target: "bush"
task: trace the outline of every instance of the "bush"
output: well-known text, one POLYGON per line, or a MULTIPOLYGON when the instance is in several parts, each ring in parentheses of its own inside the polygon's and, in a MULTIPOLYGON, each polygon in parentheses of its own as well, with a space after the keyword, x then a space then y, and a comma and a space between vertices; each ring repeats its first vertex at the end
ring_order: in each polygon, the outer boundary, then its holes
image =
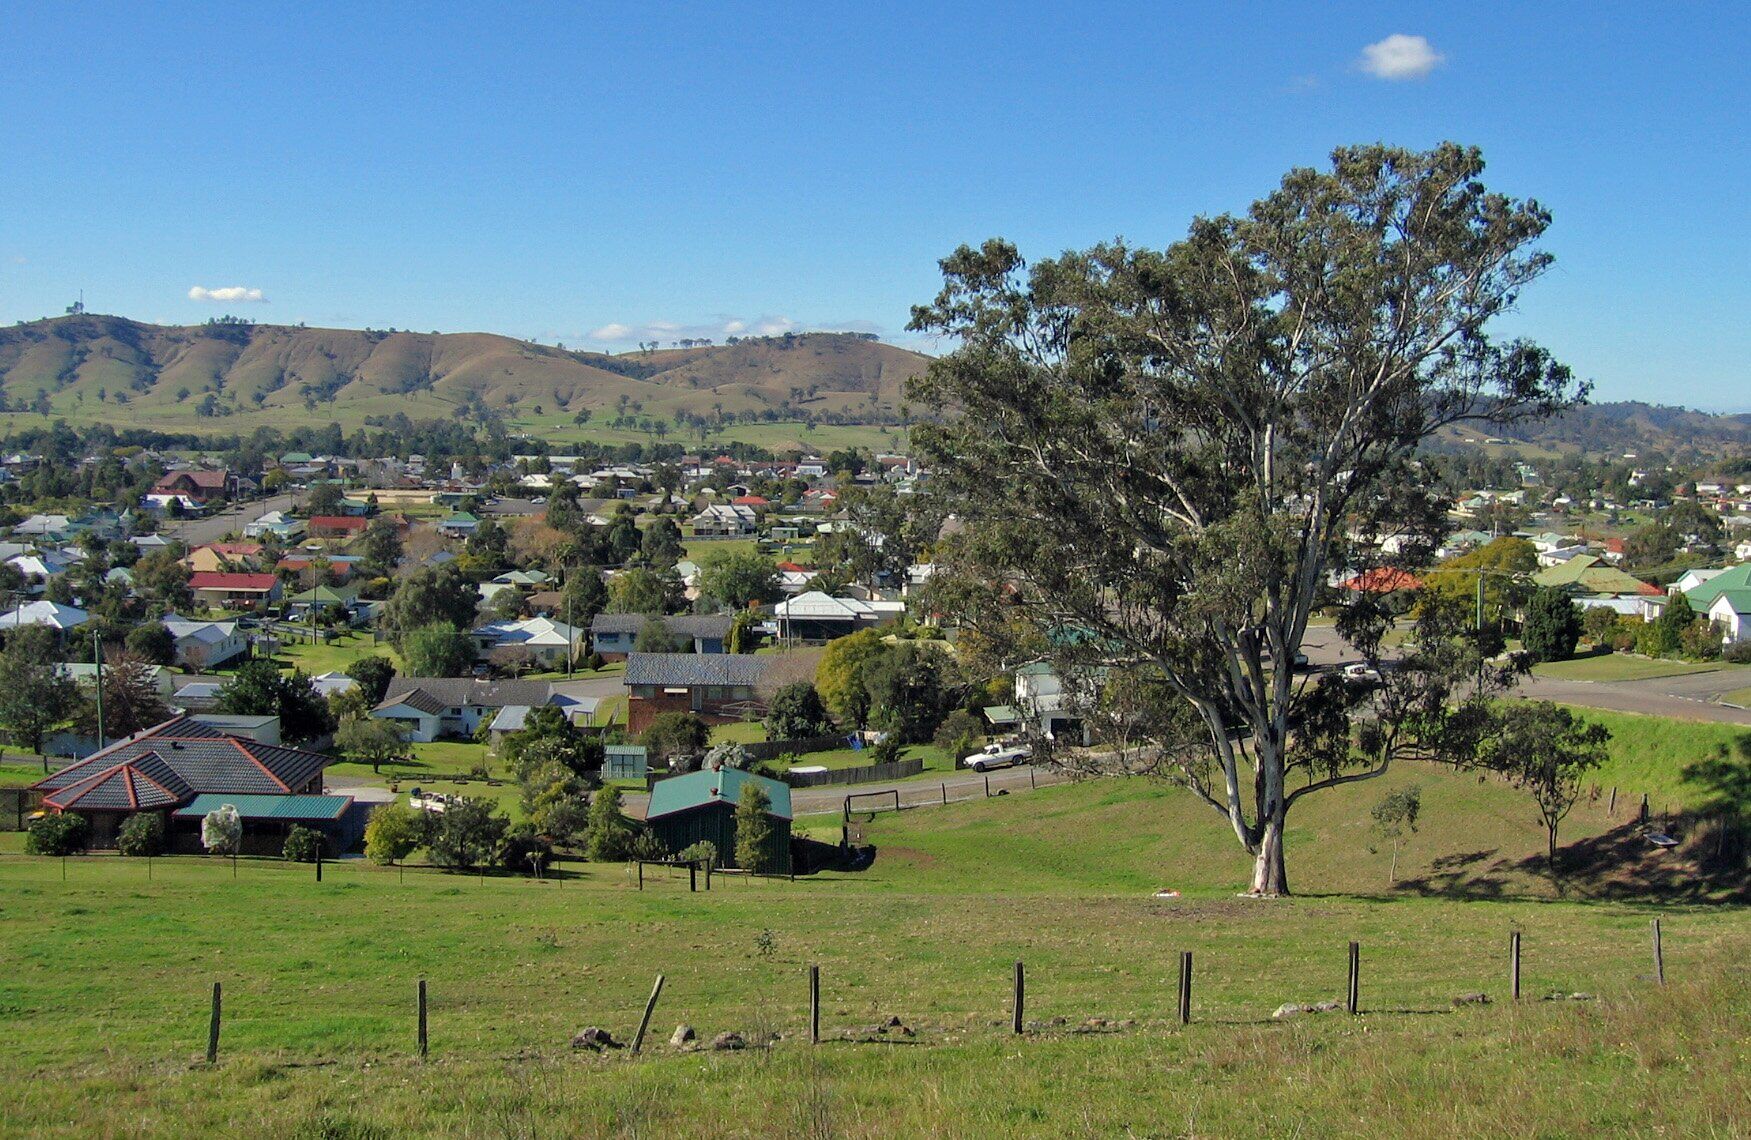
POLYGON ((432 859, 440 865, 455 869, 466 870, 490 860, 509 827, 508 819, 496 812, 489 801, 472 797, 462 797, 449 803, 441 814, 429 843, 432 859))
POLYGON ((421 844, 422 822, 411 808, 401 802, 388 802, 374 809, 365 828, 365 855, 374 863, 391 865, 409 855, 421 844))
POLYGON ((648 830, 642 830, 634 838, 630 846, 629 856, 633 859, 649 861, 668 860, 671 856, 666 845, 658 835, 648 830))
POLYGON ((900 735, 897 731, 891 731, 884 734, 882 738, 869 749, 872 764, 886 764, 901 760, 903 745, 900 735))
POLYGON ((1704 661, 1717 659, 1722 653, 1721 631, 1712 621, 1698 620, 1685 627, 1680 636, 1679 650, 1686 658, 1704 661))
POLYGON ((31 823, 25 842, 25 851, 30 854, 53 856, 63 856, 84 851, 89 835, 89 825, 84 817, 71 813, 52 813, 41 817, 31 823))
POLYGON ((584 667, 592 671, 599 671, 604 668, 606 664, 606 660, 600 653, 592 652, 584 661, 584 667))
POLYGON ((547 839, 537 833, 532 825, 524 823, 511 827, 499 842, 495 854, 495 861, 498 866, 510 872, 533 873, 537 869, 545 871, 553 860, 553 846, 547 839))
POLYGON ((123 822, 118 835, 118 850, 121 855, 132 857, 153 857, 163 854, 166 832, 163 816, 155 812, 140 812, 130 816, 123 822))
POLYGON ((979 737, 983 735, 983 724, 977 717, 964 710, 956 710, 948 715, 938 727, 933 743, 957 759, 973 750, 979 737))
POLYGON ((1751 664, 1751 640, 1736 642, 1724 648, 1722 652, 1722 659, 1730 663, 1739 664, 1751 664))
POLYGON ((610 785, 595 794, 590 804, 585 852, 588 859, 597 862, 623 861, 630 854, 634 837, 632 824, 621 811, 621 795, 618 787, 610 785))
POLYGON ((779 689, 773 696, 766 722, 768 737, 772 740, 794 740, 820 736, 832 731, 833 726, 820 695, 813 685, 807 682, 795 682, 779 689))
POLYGON ((294 824, 288 831, 282 850, 282 857, 288 861, 306 863, 315 863, 323 849, 324 837, 314 829, 294 824))
POLYGON ((675 860, 683 862, 699 862, 714 867, 718 865, 719 853, 715 845, 710 840, 699 840, 675 854, 675 860))
POLYGON ((1553 587, 1540 587, 1532 596, 1528 604, 1523 630, 1523 645, 1535 661, 1560 661, 1572 657, 1583 626, 1581 611, 1564 590, 1553 587))
POLYGON ((733 742, 724 742, 713 746, 704 756, 704 767, 708 769, 721 769, 725 768, 745 770, 750 766, 751 757, 748 751, 743 745, 733 742))
POLYGON ((659 767, 678 756, 697 754, 705 749, 710 731, 700 718, 690 713, 678 712, 667 712, 658 715, 640 737, 640 741, 646 748, 652 765, 659 767))

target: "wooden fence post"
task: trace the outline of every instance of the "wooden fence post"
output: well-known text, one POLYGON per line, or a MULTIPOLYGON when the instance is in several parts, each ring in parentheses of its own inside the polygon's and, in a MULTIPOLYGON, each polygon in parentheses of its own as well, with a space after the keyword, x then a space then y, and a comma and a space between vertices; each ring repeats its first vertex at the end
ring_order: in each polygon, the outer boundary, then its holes
POLYGON ((1013 990, 1012 1031, 1016 1034, 1023 1033, 1025 986, 1023 961, 1018 960, 1014 963, 1013 990))
POLYGON ((635 1055, 641 1050, 643 1040, 664 984, 664 975, 658 973, 652 991, 643 1012, 632 1046, 632 1051, 635 1055))
POLYGON ((1661 923, 1660 918, 1652 918, 1651 930, 1656 984, 1665 985, 1661 923))
POLYGON ((1030 781, 1030 789, 1037 789, 1037 783, 1035 777, 1036 770, 1030 765, 1029 771, 1030 781))
POLYGON ((643 860, 637 862, 638 882, 638 889, 642 892, 644 888, 644 881, 643 860))
POLYGON ((1359 1013, 1359 942, 1350 941, 1348 951, 1347 1011, 1353 1015, 1359 1013))
POLYGON ((1180 956, 1178 994, 1178 1013, 1181 1026, 1189 1024, 1191 1015, 1191 996, 1193 955, 1191 951, 1181 951, 1180 956))
POLYGON ((809 996, 810 1040, 812 1044, 818 1045, 820 1040, 820 971, 818 965, 810 965, 808 974, 809 996))
POLYGON ((221 1020, 221 983, 215 981, 212 988, 210 1020, 206 1058, 209 1064, 216 1063, 219 1045, 221 1020))
POLYGON ((427 981, 422 977, 417 983, 417 1044, 419 1056, 423 1059, 427 1056, 428 1048, 427 1013, 427 981))
POLYGON ((1510 937, 1510 984, 1511 1000, 1518 1001, 1521 995, 1521 950, 1522 936, 1520 931, 1512 931, 1510 937))
POLYGON ((1615 785, 1611 788, 1608 806, 1608 817, 1614 816, 1618 790, 1615 785))
POLYGON ((689 875, 689 888, 690 892, 696 892, 698 888, 697 885, 697 863, 691 861, 688 865, 689 875))
POLYGON ((315 881, 321 884, 323 876, 323 863, 321 847, 319 841, 316 852, 315 867, 315 881))
POLYGON ((991 794, 990 789, 990 778, 988 774, 984 776, 984 785, 985 797, 989 798, 991 794))
POLYGON ((942 806, 946 806, 947 802, 946 787, 946 782, 942 782, 940 785, 942 806))

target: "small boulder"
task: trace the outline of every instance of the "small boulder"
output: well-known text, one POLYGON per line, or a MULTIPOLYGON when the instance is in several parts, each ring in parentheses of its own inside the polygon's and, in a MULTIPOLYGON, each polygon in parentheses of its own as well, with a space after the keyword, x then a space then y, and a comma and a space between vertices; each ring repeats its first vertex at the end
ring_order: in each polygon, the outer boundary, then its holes
POLYGON ((695 1029, 690 1025, 684 1023, 677 1026, 670 1038, 670 1046, 679 1048, 696 1042, 697 1036, 695 1029))
POLYGON ((1344 1004, 1335 1000, 1326 1000, 1315 1003, 1311 1008, 1311 1012, 1333 1012, 1338 1010, 1344 1008, 1344 1004))
POLYGON ((720 1051, 740 1050, 746 1048, 746 1042, 741 1035, 733 1031, 725 1031, 714 1037, 711 1043, 711 1049, 720 1051))
POLYGON ((1491 1000, 1487 994, 1482 992, 1469 992, 1453 997, 1451 1004, 1456 1007, 1467 1005, 1482 1005, 1489 1004, 1491 1000))
POLYGON ((1297 1003, 1290 1002, 1280 1005, 1272 1014, 1273 1019, 1283 1019, 1313 1011, 1311 1007, 1297 1003))
POLYGON ((586 1028, 571 1039, 571 1048, 576 1049, 587 1049, 593 1051, 622 1048, 621 1044, 615 1041, 609 1032, 598 1027, 591 1026, 586 1028))

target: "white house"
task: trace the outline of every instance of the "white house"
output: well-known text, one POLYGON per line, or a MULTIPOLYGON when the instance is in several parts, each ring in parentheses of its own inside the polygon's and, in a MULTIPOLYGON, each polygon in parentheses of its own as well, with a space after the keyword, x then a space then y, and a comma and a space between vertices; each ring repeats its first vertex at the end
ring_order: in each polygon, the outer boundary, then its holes
POLYGON ((86 611, 44 600, 37 600, 0 613, 0 629, 14 629, 24 626, 39 625, 63 632, 84 625, 89 619, 86 611))
POLYGON ((545 668, 563 668, 573 650, 582 651, 588 644, 588 632, 549 618, 535 618, 527 620, 493 622, 476 628, 471 634, 483 655, 498 649, 526 649, 535 661, 545 668))
POLYGON ((1016 672, 1014 686, 1014 704, 1021 716, 1037 723, 1039 731, 1049 739, 1057 740, 1063 734, 1073 743, 1087 744, 1089 739, 1087 730, 1071 705, 1064 683, 1050 664, 1041 662, 1021 667, 1016 672))
POLYGON ((372 711, 373 716, 394 722, 411 742, 430 742, 445 736, 471 737, 483 722, 491 722, 504 707, 516 705, 535 707, 556 703, 552 685, 542 681, 497 681, 469 678, 425 678, 397 676, 392 680, 383 700, 372 711))
POLYGON ((1725 568, 1703 568, 1699 567, 1688 570, 1670 586, 1668 592, 1674 594, 1682 591, 1688 595, 1713 578, 1725 572, 1725 568))
POLYGON ((689 521, 695 535, 742 536, 754 534, 757 530, 757 516, 752 507, 738 504, 714 504, 707 507, 689 521))
POLYGON ((1707 619, 1723 628, 1723 644, 1729 645, 1741 642, 1751 641, 1751 589, 1730 589, 1724 591, 1711 603, 1706 612, 1707 619))
POLYGON ((185 619, 172 614, 163 618, 163 625, 174 639, 176 663, 199 669, 211 668, 229 661, 245 653, 247 649, 247 639, 236 621, 206 621, 185 619))

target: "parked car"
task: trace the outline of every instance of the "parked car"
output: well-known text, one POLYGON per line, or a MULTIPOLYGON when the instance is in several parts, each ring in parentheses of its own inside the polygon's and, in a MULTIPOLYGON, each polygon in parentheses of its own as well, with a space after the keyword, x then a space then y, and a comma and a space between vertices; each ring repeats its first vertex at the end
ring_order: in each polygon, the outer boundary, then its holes
POLYGON ((962 758, 962 764, 973 771, 982 773, 991 769, 1015 766, 1025 762, 1031 755, 1031 749, 1025 745, 994 742, 987 745, 980 751, 962 758))
POLYGON ((1382 682, 1381 674, 1377 669, 1366 663, 1358 662, 1346 666, 1343 671, 1344 679, 1369 684, 1378 684, 1382 682))

